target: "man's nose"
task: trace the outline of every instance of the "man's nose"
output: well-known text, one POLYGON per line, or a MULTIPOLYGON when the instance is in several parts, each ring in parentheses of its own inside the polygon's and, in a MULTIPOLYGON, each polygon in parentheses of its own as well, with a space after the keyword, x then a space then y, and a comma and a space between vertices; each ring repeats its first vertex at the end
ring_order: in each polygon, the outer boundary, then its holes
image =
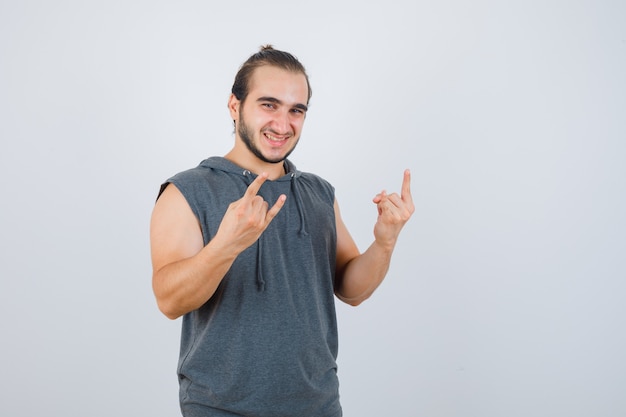
POLYGON ((275 114, 274 123, 274 128, 278 134, 287 134, 291 132, 291 124, 289 110, 281 111, 275 114))

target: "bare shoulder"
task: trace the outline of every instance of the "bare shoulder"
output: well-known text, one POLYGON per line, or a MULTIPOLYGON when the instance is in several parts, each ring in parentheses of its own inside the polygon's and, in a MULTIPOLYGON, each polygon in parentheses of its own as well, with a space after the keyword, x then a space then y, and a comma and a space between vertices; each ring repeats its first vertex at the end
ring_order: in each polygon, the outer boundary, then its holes
POLYGON ((175 185, 169 184, 158 198, 153 210, 150 225, 150 239, 153 268, 155 271, 167 264, 190 257, 198 253, 203 248, 203 242, 201 229, 197 219, 184 196, 175 185))

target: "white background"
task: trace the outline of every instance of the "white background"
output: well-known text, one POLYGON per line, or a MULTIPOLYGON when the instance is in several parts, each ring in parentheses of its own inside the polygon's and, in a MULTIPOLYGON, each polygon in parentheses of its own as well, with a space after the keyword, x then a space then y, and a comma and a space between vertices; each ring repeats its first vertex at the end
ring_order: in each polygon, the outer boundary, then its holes
POLYGON ((307 67, 314 92, 301 144, 291 157, 299 169, 319 174, 335 184, 344 219, 362 250, 370 243, 376 213, 371 199, 381 188, 398 192, 404 167, 412 169, 416 213, 402 234, 386 281, 372 299, 356 309, 339 304, 341 393, 345 416, 508 416, 626 416, 626 4, 621 1, 402 1, 358 2, 236 1, 219 4, 207 1, 0 1, 0 184, 2 195, 0 223, 0 416, 178 416, 176 374, 180 321, 169 321, 157 311, 151 290, 148 224, 157 189, 163 180, 211 155, 223 155, 234 143, 226 103, 236 70, 264 42, 294 53, 307 67))

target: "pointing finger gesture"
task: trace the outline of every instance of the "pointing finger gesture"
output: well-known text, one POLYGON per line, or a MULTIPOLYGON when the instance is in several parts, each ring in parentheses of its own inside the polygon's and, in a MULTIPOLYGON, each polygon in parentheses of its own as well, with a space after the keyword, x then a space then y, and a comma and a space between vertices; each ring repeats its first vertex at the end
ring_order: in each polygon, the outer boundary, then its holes
POLYGON ((373 198, 373 202, 377 205, 378 213, 378 218, 374 230, 375 239, 379 243, 392 249, 400 232, 405 223, 408 221, 414 212, 414 204, 412 198, 410 187, 410 183, 411 177, 409 169, 405 170, 400 195, 396 193, 388 194, 384 190, 373 198))
POLYGON ((230 204, 222 220, 214 240, 220 238, 228 242, 235 250, 238 253, 244 250, 255 242, 282 208, 286 199, 285 195, 280 196, 270 209, 269 205, 258 193, 263 183, 268 179, 268 173, 262 173, 249 185, 241 199, 230 204))

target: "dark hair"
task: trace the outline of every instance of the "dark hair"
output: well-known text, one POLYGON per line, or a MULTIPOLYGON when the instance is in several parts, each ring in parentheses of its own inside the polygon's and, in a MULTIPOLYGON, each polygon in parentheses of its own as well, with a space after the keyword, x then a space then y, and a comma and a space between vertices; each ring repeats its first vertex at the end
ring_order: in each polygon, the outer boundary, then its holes
POLYGON ((255 69, 267 65, 298 73, 302 73, 305 77, 307 83, 308 93, 307 105, 311 97, 312 93, 307 73, 303 65, 290 53, 274 49, 272 45, 263 45, 259 51, 248 58, 240 68, 236 75, 231 91, 237 99, 244 102, 249 92, 250 80, 255 69))

